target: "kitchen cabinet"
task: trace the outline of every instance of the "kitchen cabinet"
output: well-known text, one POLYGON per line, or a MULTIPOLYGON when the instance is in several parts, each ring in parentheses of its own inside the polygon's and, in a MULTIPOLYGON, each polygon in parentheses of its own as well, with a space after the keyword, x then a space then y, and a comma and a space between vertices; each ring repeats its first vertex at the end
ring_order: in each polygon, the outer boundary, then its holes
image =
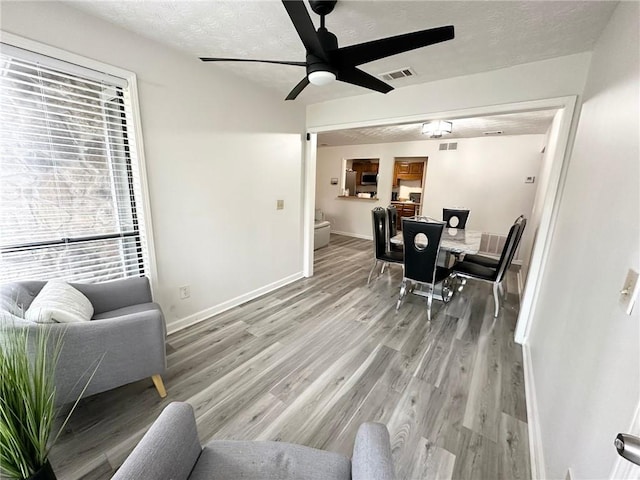
POLYGON ((425 163, 421 161, 418 162, 395 161, 394 168, 393 187, 398 186, 399 180, 415 180, 422 181, 425 163))
POLYGON ((402 217, 411 217, 415 216, 419 214, 420 207, 420 203, 406 202, 391 202, 392 205, 396 207, 398 214, 398 229, 401 230, 402 217))

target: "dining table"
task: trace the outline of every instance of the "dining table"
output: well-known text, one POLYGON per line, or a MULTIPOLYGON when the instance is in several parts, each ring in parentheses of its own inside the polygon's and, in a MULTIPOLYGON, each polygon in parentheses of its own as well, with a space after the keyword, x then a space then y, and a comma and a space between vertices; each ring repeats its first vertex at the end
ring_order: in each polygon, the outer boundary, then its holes
MULTIPOLYGON (((440 244, 441 256, 443 253, 447 256, 457 256, 463 254, 477 254, 480 249, 480 245, 483 232, 466 229, 448 228, 444 228, 440 244)), ((402 231, 396 235, 390 238, 390 243, 397 245, 403 245, 402 231)), ((420 245, 419 237, 415 242, 420 245)), ((440 265, 440 256, 439 263, 440 265)))
MULTIPOLYGON (((453 265, 457 258, 464 254, 477 254, 480 250, 480 246, 483 232, 466 229, 449 228, 445 227, 442 235, 437 263, 438 266, 449 268, 453 265)), ((446 303, 451 299, 456 289, 443 282, 434 288, 434 299, 440 300, 446 303)), ((403 239, 402 232, 400 232, 388 240, 395 245, 403 245, 403 239)), ((419 295, 426 294, 421 290, 414 290, 412 293, 419 295)), ((416 244, 421 245, 419 237, 416 237, 416 244)), ((421 246, 427 246, 425 241, 421 246)))

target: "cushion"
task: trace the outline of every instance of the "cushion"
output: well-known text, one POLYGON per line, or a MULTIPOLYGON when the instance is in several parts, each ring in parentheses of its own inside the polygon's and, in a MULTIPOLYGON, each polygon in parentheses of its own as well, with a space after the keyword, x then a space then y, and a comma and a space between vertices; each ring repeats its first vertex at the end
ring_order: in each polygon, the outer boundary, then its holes
POLYGON ((135 305, 128 306, 94 315, 92 319, 97 320, 107 319, 120 317, 128 315, 136 315, 148 311, 156 311, 161 313, 161 309, 159 305, 153 302, 143 303, 135 305))
POLYGON ((494 269, 482 266, 474 263, 462 261, 455 264, 452 269, 453 271, 469 275, 470 276, 485 280, 494 281, 497 276, 497 271, 494 269))
POLYGON ((80 292, 65 282, 53 280, 48 282, 34 299, 24 316, 25 320, 37 323, 55 323, 53 322, 65 323, 89 321, 93 314, 93 307, 89 300, 80 292))
POLYGON ((497 268, 499 264, 499 259, 495 259, 490 257, 479 255, 469 254, 464 256, 464 261, 473 263, 487 267, 492 268, 497 268))
POLYGON ((349 459, 339 454, 298 445, 278 442, 210 441, 204 448, 190 476, 190 480, 234 480, 238 479, 247 480, 351 480, 351 463, 349 459))
POLYGON ((314 229, 318 229, 323 228, 330 227, 330 222, 325 220, 326 221, 315 221, 314 225, 314 229))

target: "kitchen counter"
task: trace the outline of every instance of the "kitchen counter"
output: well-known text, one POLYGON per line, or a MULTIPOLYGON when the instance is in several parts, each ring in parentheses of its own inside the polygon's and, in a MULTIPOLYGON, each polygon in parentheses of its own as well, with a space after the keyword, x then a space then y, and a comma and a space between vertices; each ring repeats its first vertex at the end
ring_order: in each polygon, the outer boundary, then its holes
POLYGON ((339 196, 336 198, 343 199, 371 201, 377 201, 380 199, 376 197, 370 198, 372 197, 366 197, 348 196, 339 196))

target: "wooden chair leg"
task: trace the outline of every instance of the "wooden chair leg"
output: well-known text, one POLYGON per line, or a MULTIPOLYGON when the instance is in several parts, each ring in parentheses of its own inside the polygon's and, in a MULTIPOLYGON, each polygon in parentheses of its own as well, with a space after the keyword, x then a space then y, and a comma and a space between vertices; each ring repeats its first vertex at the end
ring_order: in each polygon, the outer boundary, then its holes
POLYGON ((161 398, 165 398, 167 395, 163 382, 162 377, 158 374, 159 375, 154 375, 151 377, 155 387, 157 389, 158 393, 161 398))

